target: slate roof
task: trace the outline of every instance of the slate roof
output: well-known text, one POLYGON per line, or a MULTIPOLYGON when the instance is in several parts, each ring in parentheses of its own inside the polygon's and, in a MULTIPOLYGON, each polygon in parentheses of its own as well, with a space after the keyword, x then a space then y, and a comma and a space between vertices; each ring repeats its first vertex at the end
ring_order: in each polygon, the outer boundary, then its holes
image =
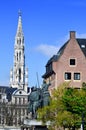
POLYGON ((12 88, 8 86, 0 86, 0 89, 3 89, 5 94, 6 94, 6 99, 7 97, 8 101, 11 101, 11 98, 14 91, 18 89, 16 88, 12 88))
POLYGON ((10 88, 6 89, 6 93, 8 101, 10 102, 12 98, 12 95, 15 90, 17 90, 17 88, 13 88, 9 87, 10 88))
POLYGON ((8 88, 10 86, 0 86, 0 88, 8 88))
MULTIPOLYGON (((10 102, 12 98, 12 94, 13 94, 16 89, 17 91, 17 88, 13 88, 8 86, 0 86, 0 89, 3 89, 3 91, 6 95, 6 97, 8 100, 10 102)), ((28 88, 27 92, 28 90, 28 94, 30 92, 30 88, 28 86, 27 90, 28 88)))
POLYGON ((86 39, 78 39, 80 38, 76 39, 81 49, 85 56, 86 56, 86 39))
MULTIPOLYGON (((50 58, 47 63, 46 66, 52 62, 55 61, 57 61, 62 54, 65 48, 69 41, 69 39, 59 50, 57 53, 57 55, 52 55, 54 56, 50 58)), ((81 49, 85 56, 86 56, 86 39, 80 39, 78 38, 76 39, 81 49)))
MULTIPOLYGON (((53 62, 57 61, 63 53, 66 46, 69 42, 69 39, 59 50, 56 55, 53 55, 48 61, 46 65, 46 67, 53 62)), ((82 51, 86 58, 86 39, 78 38, 76 38, 77 42, 79 45, 82 51)), ((44 77, 48 76, 48 73, 46 73, 41 77, 45 78, 44 77)))
POLYGON ((6 90, 10 87, 6 86, 0 86, 0 90, 2 90, 5 94, 6 92, 6 90))
POLYGON ((57 60, 58 56, 57 55, 53 55, 48 61, 46 65, 47 66, 52 62, 57 60))
POLYGON ((47 66, 51 63, 58 60, 61 55, 63 52, 65 48, 69 41, 69 39, 59 50, 56 55, 53 55, 48 61, 46 65, 47 66))

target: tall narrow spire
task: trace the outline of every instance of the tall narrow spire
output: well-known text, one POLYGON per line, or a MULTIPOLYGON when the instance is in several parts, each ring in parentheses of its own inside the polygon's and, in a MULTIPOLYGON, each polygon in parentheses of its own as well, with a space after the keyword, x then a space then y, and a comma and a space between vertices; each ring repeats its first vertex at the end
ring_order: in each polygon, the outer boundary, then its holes
POLYGON ((17 31, 16 35, 19 36, 23 36, 22 23, 22 19, 21 12, 20 10, 18 14, 19 14, 18 24, 17 31))
POLYGON ((21 16, 21 12, 19 12, 18 24, 17 31, 15 38, 14 54, 14 62, 13 69, 11 69, 10 76, 10 83, 11 87, 15 87, 19 89, 24 89, 27 93, 28 81, 27 83, 28 79, 28 69, 25 68, 25 61, 24 46, 24 37, 22 29, 22 23, 21 16))

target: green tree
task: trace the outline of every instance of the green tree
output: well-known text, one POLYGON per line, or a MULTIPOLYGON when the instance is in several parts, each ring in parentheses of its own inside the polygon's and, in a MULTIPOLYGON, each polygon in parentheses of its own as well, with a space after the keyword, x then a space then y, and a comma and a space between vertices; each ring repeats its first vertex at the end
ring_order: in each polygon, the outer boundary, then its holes
POLYGON ((63 114, 64 110, 64 105, 62 99, 64 92, 66 87, 68 87, 69 83, 64 83, 60 85, 57 89, 53 90, 51 100, 50 101, 50 105, 38 110, 38 119, 43 121, 44 124, 45 122, 50 121, 51 122, 49 126, 51 128, 49 129, 54 129, 58 127, 62 127, 64 122, 60 120, 59 116, 61 115, 59 114, 63 114))
POLYGON ((54 129, 58 127, 62 127, 66 128, 64 127, 71 128, 80 128, 80 125, 82 121, 82 114, 84 114, 84 119, 86 119, 85 114, 86 116, 86 91, 85 87, 82 87, 82 89, 78 89, 70 88, 70 83, 66 83, 66 82, 62 84, 59 87, 53 91, 51 100, 50 105, 38 110, 38 119, 42 120, 43 122, 44 123, 48 121, 50 121, 50 129, 54 129))
POLYGON ((73 117, 74 122, 73 126, 76 127, 78 127, 79 125, 79 128, 82 121, 82 116, 84 113, 84 120, 86 120, 86 89, 83 89, 83 86, 82 89, 78 89, 72 88, 66 89, 66 90, 62 98, 64 105, 66 111, 71 112, 74 117, 74 119, 73 117))

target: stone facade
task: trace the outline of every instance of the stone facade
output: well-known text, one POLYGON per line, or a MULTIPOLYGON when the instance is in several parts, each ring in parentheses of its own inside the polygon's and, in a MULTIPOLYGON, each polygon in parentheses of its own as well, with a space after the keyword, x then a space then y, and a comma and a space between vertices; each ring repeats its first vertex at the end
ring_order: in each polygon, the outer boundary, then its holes
POLYGON ((29 96, 28 89, 29 91, 28 84, 28 68, 26 68, 25 63, 25 57, 24 48, 25 50, 24 43, 24 36, 22 28, 22 20, 20 12, 19 15, 17 31, 15 38, 14 51, 14 61, 13 67, 10 72, 10 86, 0 86, 0 124, 3 126, 21 126, 23 123, 24 118, 28 116, 28 94, 29 96))

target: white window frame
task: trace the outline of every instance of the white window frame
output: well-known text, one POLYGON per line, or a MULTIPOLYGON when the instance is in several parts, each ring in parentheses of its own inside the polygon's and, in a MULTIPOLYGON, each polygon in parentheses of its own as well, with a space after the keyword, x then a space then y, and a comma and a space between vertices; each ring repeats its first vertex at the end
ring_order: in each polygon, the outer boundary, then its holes
POLYGON ((80 72, 74 72, 74 80, 78 80, 77 81, 81 80, 81 76, 80 72))
POLYGON ((71 80, 72 76, 72 73, 70 72, 65 72, 64 75, 64 79, 67 80, 71 80))

